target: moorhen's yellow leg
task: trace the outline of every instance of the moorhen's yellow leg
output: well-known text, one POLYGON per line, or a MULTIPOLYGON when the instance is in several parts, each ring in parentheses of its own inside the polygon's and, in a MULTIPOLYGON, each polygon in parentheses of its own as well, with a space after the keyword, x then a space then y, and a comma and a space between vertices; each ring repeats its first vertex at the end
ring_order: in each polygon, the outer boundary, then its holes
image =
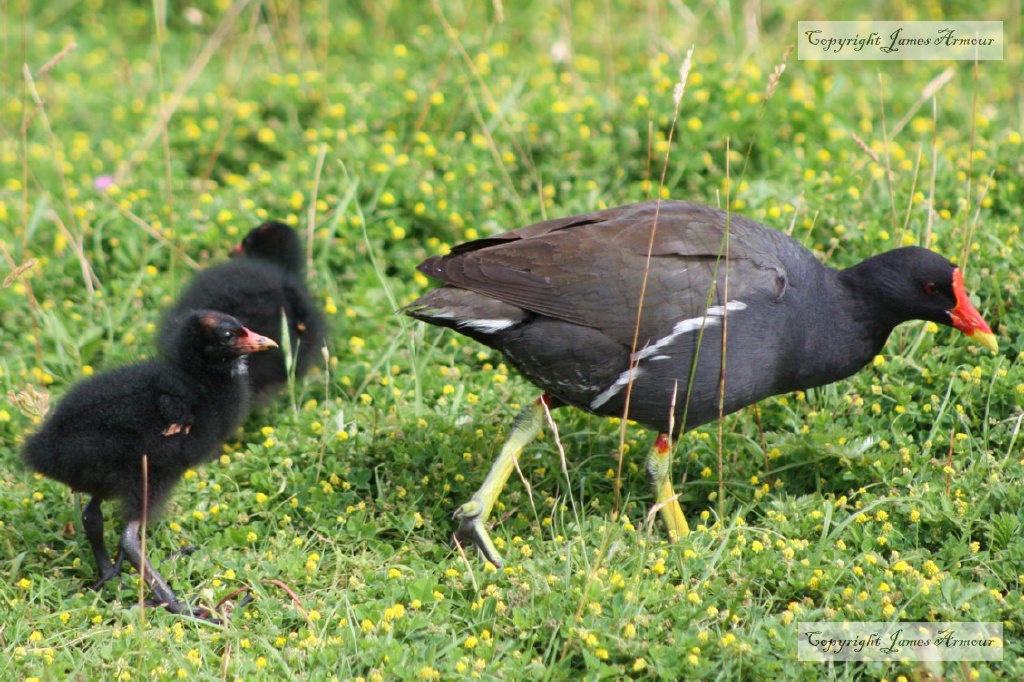
POLYGON ((517 458, 523 450, 538 434, 543 424, 545 412, 543 401, 548 400, 545 395, 522 409, 515 419, 511 432, 483 483, 470 500, 455 511, 454 518, 461 520, 455 537, 461 542, 472 542, 483 554, 486 559, 499 568, 503 566, 503 561, 487 532, 485 525, 494 504, 516 465, 517 458))
POLYGON ((663 433, 658 436, 652 449, 647 458, 645 466, 649 482, 655 495, 656 504, 660 505, 660 511, 667 527, 670 541, 675 542, 689 534, 689 527, 672 486, 671 477, 672 448, 668 435, 663 433))

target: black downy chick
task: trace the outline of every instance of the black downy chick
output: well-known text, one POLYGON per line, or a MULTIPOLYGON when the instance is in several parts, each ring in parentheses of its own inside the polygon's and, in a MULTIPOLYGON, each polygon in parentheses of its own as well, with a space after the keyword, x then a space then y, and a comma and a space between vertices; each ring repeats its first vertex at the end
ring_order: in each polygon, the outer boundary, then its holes
MULTIPOLYGON (((268 222, 252 230, 232 252, 233 259, 199 272, 164 319, 162 326, 165 330, 193 310, 202 309, 218 310, 234 316, 246 327, 282 345, 282 314, 286 316, 296 378, 302 377, 315 362, 324 343, 326 322, 314 303, 305 283, 305 269, 298 235, 290 226, 277 222, 268 222)), ((249 378, 255 404, 266 404, 287 382, 288 377, 283 350, 276 349, 250 360, 249 378)), ((161 346, 166 349, 166 334, 160 334, 161 346)))
POLYGON ((169 334, 164 360, 143 362, 99 374, 73 387, 25 446, 23 456, 27 467, 92 497, 82 513, 82 524, 101 574, 94 590, 118 574, 125 557, 145 578, 155 597, 174 613, 197 614, 179 599, 141 553, 140 532, 143 519, 159 511, 186 470, 214 457, 223 441, 238 426, 246 412, 250 393, 246 376, 248 356, 277 347, 273 340, 244 328, 235 318, 214 310, 197 311, 164 332, 169 334), (120 551, 116 564, 111 561, 104 544, 101 504, 106 499, 120 500, 127 523, 120 539, 120 551))

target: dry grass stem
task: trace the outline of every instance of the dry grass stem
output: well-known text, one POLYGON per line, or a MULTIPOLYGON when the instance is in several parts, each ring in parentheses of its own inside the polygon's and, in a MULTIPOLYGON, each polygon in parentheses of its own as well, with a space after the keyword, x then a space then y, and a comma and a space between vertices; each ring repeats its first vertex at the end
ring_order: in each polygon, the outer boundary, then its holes
POLYGON ((854 132, 850 131, 850 136, 859 147, 878 165, 882 165, 882 161, 874 150, 866 143, 854 132))
POLYGON ((789 45, 783 55, 782 61, 774 69, 768 79, 765 91, 765 102, 771 99, 787 67, 787 61, 794 47, 793 45, 789 45))
POLYGON ((45 389, 40 390, 33 384, 25 384, 20 391, 8 390, 7 395, 8 402, 25 415, 34 420, 42 420, 49 412, 51 394, 45 389))
POLYGON ((673 100, 677 112, 685 92, 685 87, 688 76, 692 66, 692 58, 695 46, 691 46, 686 55, 680 67, 679 74, 679 80, 675 85, 673 91, 673 100))
POLYGON ((33 258, 30 258, 19 265, 5 277, 1 288, 5 289, 10 287, 19 277, 34 266, 36 265, 37 260, 33 258))
POLYGON ((152 145, 165 134, 167 125, 187 93, 198 79, 207 65, 230 33, 237 19, 250 0, 237 0, 226 13, 224 19, 193 62, 177 87, 166 102, 161 104, 159 116, 132 151, 125 155, 126 160, 120 166, 114 174, 115 183, 120 184, 134 168, 137 162, 152 145))
POLYGON ((77 43, 71 42, 52 58, 42 66, 36 74, 36 79, 41 80, 48 75, 50 71, 54 68, 69 54, 78 47, 77 43))
POLYGON ((943 87, 950 82, 955 74, 955 70, 952 66, 943 71, 940 75, 931 80, 923 89, 919 98, 908 110, 900 120, 893 128, 890 134, 890 139, 897 137, 904 127, 911 121, 918 111, 929 99, 933 99, 938 92, 943 87))

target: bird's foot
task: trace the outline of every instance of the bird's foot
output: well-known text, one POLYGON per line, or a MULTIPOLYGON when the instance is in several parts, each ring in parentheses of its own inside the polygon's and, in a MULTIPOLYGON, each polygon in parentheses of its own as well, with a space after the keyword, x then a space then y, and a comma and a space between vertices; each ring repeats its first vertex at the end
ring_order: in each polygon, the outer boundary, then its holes
POLYGON ((187 546, 183 546, 178 549, 170 554, 167 558, 167 560, 174 558, 178 556, 189 556, 200 549, 199 546, 189 545, 187 546))
POLYGON ((504 567, 504 562, 485 527, 486 518, 483 513, 483 506, 478 500, 473 499, 459 507, 455 512, 453 516, 461 522, 455 533, 455 540, 460 546, 471 544, 476 547, 484 556, 486 560, 492 563, 495 567, 500 568, 504 567))
POLYGON ((184 610, 179 614, 208 622, 215 625, 224 625, 223 621, 214 610, 206 607, 198 606, 186 606, 184 610))
POLYGON ((100 591, 103 586, 112 579, 118 577, 118 575, 112 573, 110 574, 101 574, 99 580, 90 586, 90 589, 95 592, 100 591))
POLYGON ((212 623, 221 626, 223 622, 212 609, 202 606, 193 606, 183 601, 177 600, 173 602, 167 602, 156 600, 145 600, 144 606, 151 608, 161 607, 176 615, 180 615, 212 623))
POLYGON ((123 554, 119 552, 117 558, 112 564, 108 560, 105 564, 100 566, 100 579, 89 588, 93 591, 99 591, 103 585, 112 579, 120 577, 122 570, 123 554))

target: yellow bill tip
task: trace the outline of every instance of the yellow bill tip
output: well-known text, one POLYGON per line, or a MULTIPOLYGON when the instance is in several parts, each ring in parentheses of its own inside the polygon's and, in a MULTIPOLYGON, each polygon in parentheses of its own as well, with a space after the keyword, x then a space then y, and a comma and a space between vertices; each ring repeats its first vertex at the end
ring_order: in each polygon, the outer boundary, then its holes
POLYGON ((998 342, 995 334, 990 332, 977 331, 969 336, 976 342, 994 352, 998 352, 998 342))

